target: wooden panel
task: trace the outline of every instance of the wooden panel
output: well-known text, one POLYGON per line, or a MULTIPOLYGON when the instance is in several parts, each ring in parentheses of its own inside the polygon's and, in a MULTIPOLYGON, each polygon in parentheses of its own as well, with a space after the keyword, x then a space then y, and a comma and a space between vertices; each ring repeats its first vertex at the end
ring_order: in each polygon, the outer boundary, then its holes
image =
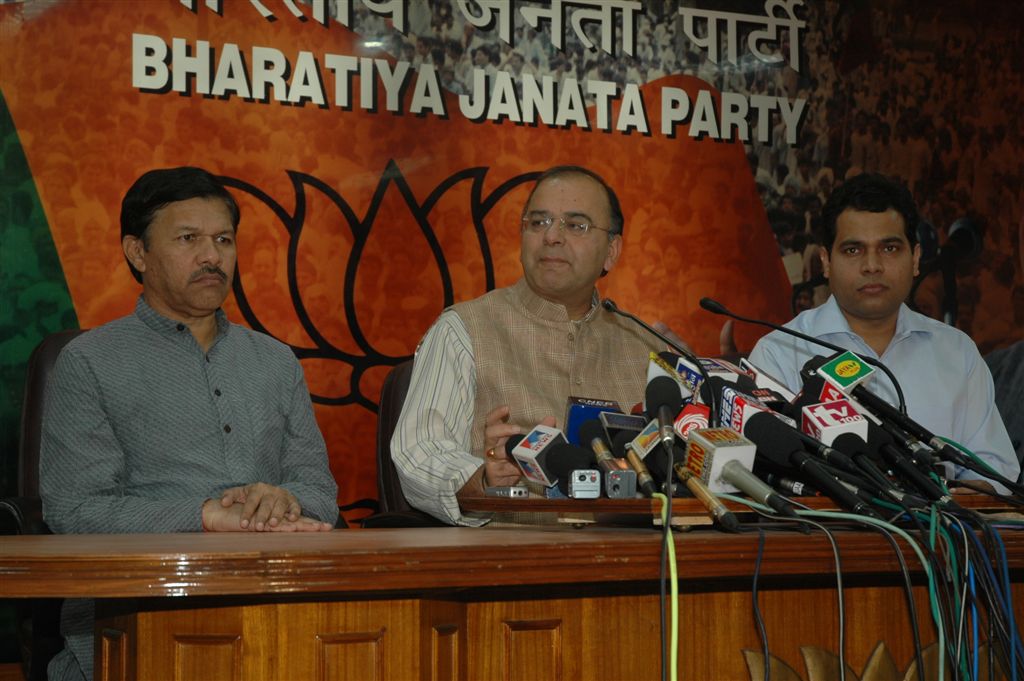
POLYGON ((550 679, 557 681, 562 681, 562 661, 564 654, 562 642, 562 619, 533 619, 529 620, 504 620, 504 646, 503 654, 505 662, 504 678, 510 681, 532 681, 539 678, 550 679))
POLYGON ((467 614, 470 677, 512 680, 580 678, 580 648, 576 647, 583 639, 583 609, 581 601, 574 599, 551 599, 470 604, 467 614))
POLYGON ((197 679, 203 679, 207 681, 241 681, 241 637, 229 635, 174 635, 175 644, 173 674, 174 681, 193 681, 197 679))
POLYGON ((467 677, 467 637, 466 605, 460 602, 433 600, 422 600, 420 620, 422 648, 421 653, 421 680, 426 681, 473 681, 476 677, 467 677))
POLYGON ((460 648, 459 641, 459 628, 452 625, 440 625, 432 627, 431 648, 431 661, 430 666, 431 672, 430 681, 458 681, 460 672, 459 655, 460 648))
POLYGON ((103 671, 99 678, 103 681, 126 681, 128 677, 127 661, 128 657, 128 636, 125 631, 108 628, 102 628, 99 639, 100 655, 99 654, 100 667, 103 671))
MULTIPOLYGON (((139 679, 172 679, 207 678, 228 681, 239 681, 245 676, 242 652, 248 644, 242 616, 254 617, 257 612, 245 612, 239 608, 192 607, 193 603, 169 601, 161 604, 162 608, 157 610, 144 610, 137 616, 136 635, 131 643, 135 648, 139 679), (165 609, 177 604, 181 610, 165 609)), ((148 603, 140 600, 140 607, 148 607, 148 603)))
POLYGON ((316 637, 318 642, 316 679, 320 681, 382 681, 384 677, 384 645, 385 630, 381 629, 376 631, 347 633, 343 634, 321 634, 316 637))

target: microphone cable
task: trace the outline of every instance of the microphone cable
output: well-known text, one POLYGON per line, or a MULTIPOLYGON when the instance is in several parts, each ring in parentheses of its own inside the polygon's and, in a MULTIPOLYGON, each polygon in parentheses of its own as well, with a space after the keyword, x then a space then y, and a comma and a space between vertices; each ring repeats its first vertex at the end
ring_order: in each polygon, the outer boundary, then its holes
POLYGON ((761 564, 764 552, 766 537, 763 527, 758 527, 759 538, 752 583, 752 609, 762 648, 763 664, 763 681, 771 681, 771 657, 764 620, 758 603, 758 588, 761 564))
POLYGON ((678 676, 678 575, 674 541, 671 532, 670 502, 663 493, 655 492, 651 498, 662 501, 660 515, 664 531, 664 539, 662 543, 662 559, 660 563, 660 581, 661 641, 662 678, 666 681, 676 681, 678 676), (665 591, 666 577, 668 577, 671 598, 666 610, 666 596, 665 591), (666 641, 666 615, 668 616, 669 632, 666 641), (669 575, 664 574, 667 564, 669 575), (668 654, 666 657, 666 643, 668 647, 668 654))
POLYGON ((1011 490, 1011 495, 993 494, 986 492, 982 492, 1014 505, 1024 506, 1024 499, 1013 498, 1017 496, 1024 497, 1024 485, 1011 481, 997 472, 986 462, 979 457, 972 451, 963 445, 950 438, 942 436, 937 437, 965 455, 969 461, 974 463, 977 467, 969 467, 973 471, 983 475, 988 475, 991 479, 999 482, 1011 490))
MULTIPOLYGON (((946 625, 939 609, 938 580, 933 564, 925 555, 917 541, 901 528, 885 521, 866 516, 837 511, 819 511, 797 510, 797 514, 807 519, 816 518, 828 520, 844 520, 860 526, 867 525, 883 528, 899 536, 915 552, 927 578, 932 617, 936 627, 938 650, 946 651, 946 625)), ((747 506, 755 510, 768 511, 766 507, 752 500, 727 494, 720 494, 720 498, 747 506)), ((945 678, 946 656, 943 652, 937 656, 938 670, 937 678, 945 678)))

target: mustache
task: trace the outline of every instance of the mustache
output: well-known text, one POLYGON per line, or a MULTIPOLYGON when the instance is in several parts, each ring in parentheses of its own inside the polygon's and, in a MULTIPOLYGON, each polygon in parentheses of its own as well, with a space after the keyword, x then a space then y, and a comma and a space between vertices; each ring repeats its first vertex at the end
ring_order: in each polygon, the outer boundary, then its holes
POLYGON ((204 266, 191 274, 189 281, 191 283, 204 276, 211 275, 216 275, 223 281, 227 281, 227 274, 217 266, 204 266))

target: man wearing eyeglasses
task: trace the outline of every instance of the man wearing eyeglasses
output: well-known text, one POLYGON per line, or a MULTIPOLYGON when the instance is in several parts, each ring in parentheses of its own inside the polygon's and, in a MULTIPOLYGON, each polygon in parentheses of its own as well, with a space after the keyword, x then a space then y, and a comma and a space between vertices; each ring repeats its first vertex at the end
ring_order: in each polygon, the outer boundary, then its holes
POLYGON ((540 175, 529 196, 520 221, 523 277, 511 287, 496 290, 445 310, 424 337, 417 351, 410 387, 390 446, 406 498, 414 506, 452 524, 481 525, 488 518, 462 513, 458 498, 484 494, 484 487, 514 485, 520 480, 519 469, 505 456, 505 443, 510 436, 526 432, 539 423, 561 427, 568 396, 615 400, 626 410, 643 398, 648 352, 662 349, 658 341, 640 328, 602 308, 595 283, 613 269, 622 252, 623 215, 614 191, 596 173, 578 166, 557 166, 540 175))

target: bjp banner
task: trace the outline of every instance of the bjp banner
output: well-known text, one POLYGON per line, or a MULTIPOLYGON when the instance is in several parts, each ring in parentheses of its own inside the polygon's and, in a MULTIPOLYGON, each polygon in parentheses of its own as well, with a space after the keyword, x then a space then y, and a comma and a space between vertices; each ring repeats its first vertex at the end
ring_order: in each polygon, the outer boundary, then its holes
MULTIPOLYGON (((602 63, 633 64, 635 2, 581 3, 524 6, 512 22, 512 3, 448 2, 438 25, 435 2, 174 0, 68 2, 0 4, 0 86, 5 106, 6 183, 15 182, 45 234, 34 237, 37 250, 52 247, 58 267, 41 275, 66 288, 78 325, 89 329, 131 312, 140 290, 128 272, 118 241, 121 196, 138 176, 152 168, 192 164, 221 176, 241 205, 236 278, 225 308, 229 318, 288 343, 302 363, 344 505, 375 499, 375 411, 383 379, 393 366, 411 357, 422 334, 445 307, 518 280, 520 215, 533 179, 548 166, 576 163, 598 171, 618 193, 625 213, 624 256, 613 273, 599 283, 602 293, 645 320, 664 320, 700 354, 718 354, 722 320, 698 308, 701 296, 715 297, 750 315, 785 319, 790 288, 742 143, 775 127, 794 139, 804 101, 764 96, 727 96, 695 75, 649 73, 630 81, 626 69, 602 69, 602 63), (514 44, 518 36, 533 45, 540 35, 545 59, 524 59, 514 44), (589 71, 572 47, 585 41, 598 57, 589 71)), ((4 278, 4 301, 21 301, 22 281, 4 278)), ((773 55, 779 69, 793 69, 789 44, 773 55)), ((740 347, 751 347, 758 331, 737 328, 740 347)))

